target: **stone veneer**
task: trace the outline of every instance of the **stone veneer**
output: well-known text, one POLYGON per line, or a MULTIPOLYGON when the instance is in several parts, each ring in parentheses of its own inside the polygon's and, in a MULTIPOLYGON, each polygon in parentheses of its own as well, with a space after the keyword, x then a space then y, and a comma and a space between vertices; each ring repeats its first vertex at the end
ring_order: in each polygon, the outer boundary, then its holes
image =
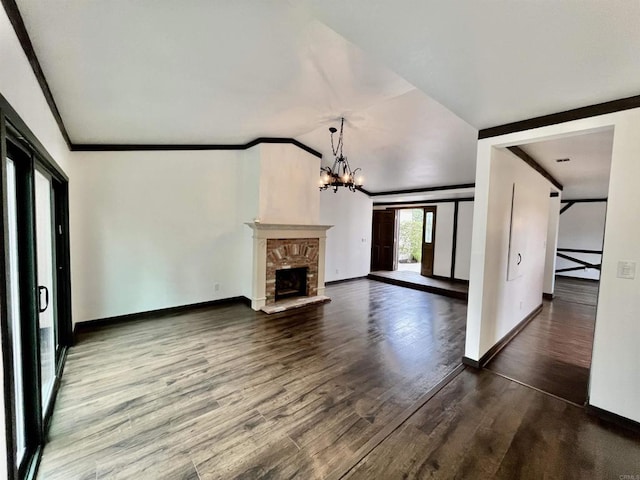
POLYGON ((268 239, 266 247, 266 305, 271 304, 275 302, 275 294, 276 270, 294 268, 307 267, 307 296, 315 296, 318 292, 318 270, 319 238, 301 238, 299 239, 268 239))

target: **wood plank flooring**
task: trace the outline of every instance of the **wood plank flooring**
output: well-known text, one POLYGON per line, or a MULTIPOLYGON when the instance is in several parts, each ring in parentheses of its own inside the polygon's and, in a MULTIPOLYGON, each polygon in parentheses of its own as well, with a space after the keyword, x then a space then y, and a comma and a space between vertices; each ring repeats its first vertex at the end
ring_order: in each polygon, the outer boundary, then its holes
POLYGON ((545 301, 542 312, 525 327, 486 367, 490 370, 583 406, 587 399, 589 375, 595 324, 597 283, 558 277, 556 281, 557 296, 551 301, 545 301))
POLYGON ((581 409, 486 371, 460 370, 466 312, 465 302, 363 279, 328 287, 333 302, 269 316, 240 305, 223 306, 106 327, 84 334, 70 352, 38 478, 47 480, 132 479, 302 479, 327 478, 405 479, 410 478, 539 479, 618 478, 622 475, 640 475, 640 436, 600 423, 581 409), (449 371, 452 381, 440 383, 449 371))
POLYGON ((597 306, 597 299, 599 287, 599 282, 576 278, 557 276, 554 291, 554 300, 566 301, 576 303, 593 306, 597 306))
POLYGON ((346 460, 459 364, 463 353, 466 307, 465 302, 367 280, 357 280, 328 287, 332 303, 271 315, 256 312, 242 305, 208 308, 191 313, 108 326, 82 336, 70 351, 39 473, 39 479, 119 479, 322 478, 346 460))
POLYGON ((346 477, 350 479, 493 479, 518 480, 559 479, 607 479, 636 478, 640 473, 640 435, 611 427, 585 414, 584 410, 496 375, 486 370, 477 371, 466 369, 356 466, 346 477))

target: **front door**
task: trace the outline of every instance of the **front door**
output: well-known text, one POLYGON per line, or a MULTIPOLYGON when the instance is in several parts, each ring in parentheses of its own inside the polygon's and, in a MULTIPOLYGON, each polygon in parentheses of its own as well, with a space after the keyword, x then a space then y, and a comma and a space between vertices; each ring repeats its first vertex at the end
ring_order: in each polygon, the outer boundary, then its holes
POLYGON ((434 256, 435 235, 436 221, 436 206, 423 208, 425 213, 424 217, 422 253, 421 275, 426 276, 433 276, 434 256))
POLYGON ((375 271, 386 270, 390 271, 394 269, 394 244, 396 221, 396 210, 373 210, 372 242, 371 271, 375 271))

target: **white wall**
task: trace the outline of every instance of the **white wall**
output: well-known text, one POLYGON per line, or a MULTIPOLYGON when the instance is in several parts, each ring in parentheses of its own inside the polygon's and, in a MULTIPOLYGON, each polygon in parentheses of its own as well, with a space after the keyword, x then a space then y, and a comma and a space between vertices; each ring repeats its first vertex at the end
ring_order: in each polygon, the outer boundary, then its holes
MULTIPOLYGON (((0 7, 0 92, 31 130, 52 157, 71 179, 71 173, 68 148, 51 113, 30 65, 22 49, 4 9, 0 7)), ((6 459, 4 453, 5 423, 4 410, 0 404, 0 464, 0 478, 6 478, 6 459)), ((2 377, 0 373, 0 386, 4 389, 2 377)))
POLYGON ((285 224, 318 224, 320 216, 319 193, 318 187, 320 167, 320 159, 297 147, 287 144, 260 144, 260 193, 259 218, 262 223, 285 224))
MULTIPOLYGON (((640 338, 640 278, 629 279, 617 278, 618 261, 640 262, 640 191, 637 187, 637 180, 640 176, 640 135, 640 108, 510 134, 479 141, 479 157, 486 157, 488 150, 495 146, 517 145, 593 131, 613 128, 614 135, 604 243, 604 251, 597 309, 589 393, 589 403, 594 406, 640 422, 640 375, 640 350, 637 345, 640 338)), ((479 169, 475 188, 486 183, 486 172, 479 169)), ((475 325, 468 322, 467 335, 475 335, 475 325)), ((477 189, 476 201, 487 193, 479 194, 477 189)), ((472 268, 472 284, 477 273, 472 268)), ((477 247, 474 234, 474 255, 477 247)))
POLYGON ((555 283, 556 257, 556 249, 558 241, 559 218, 560 204, 560 196, 549 198, 549 210, 547 232, 544 279, 543 292, 547 294, 553 295, 554 291, 555 283))
POLYGON ((589 402, 593 405, 640 422, 640 351, 637 344, 640 340, 640 280, 637 275, 633 280, 617 278, 617 265, 619 261, 640 262, 640 191, 637 186, 640 175, 640 135, 640 108, 612 115, 615 125, 611 172, 604 243, 604 251, 594 341, 589 398, 589 402))
POLYGON ((340 188, 336 193, 330 190, 320 192, 320 224, 335 225, 327 231, 325 281, 333 281, 366 276, 370 270, 372 219, 372 199, 360 192, 351 192, 344 188, 340 188))
MULTIPOLYGON (((563 213, 560 216, 558 239, 558 247, 589 250, 602 250, 607 206, 606 202, 575 203, 563 213)), ((570 272, 565 272, 558 274, 565 276, 598 280, 601 273, 595 269, 583 269, 570 272)), ((573 253, 567 252, 568 255, 593 264, 599 264, 602 256, 597 254, 573 253)), ((579 267, 577 263, 558 257, 556 265, 557 269, 579 267)))
MULTIPOLYGON (((243 222, 252 222, 259 217, 260 170, 260 150, 259 146, 248 149, 241 153, 241 160, 242 164, 240 176, 242 180, 239 186, 236 201, 239 207, 239 219, 243 222)), ((241 233, 239 248, 241 252, 251 252, 247 255, 239 255, 237 266, 238 271, 240 294, 250 300, 253 296, 253 232, 251 228, 245 225, 241 233)))
POLYGON ((456 251, 455 278, 465 280, 469 280, 473 223, 474 201, 459 202, 458 221, 458 230, 456 251))
POLYGON ((449 277, 451 273, 453 235, 454 213, 455 206, 453 202, 450 203, 441 203, 435 204, 436 208, 436 226, 434 252, 434 260, 433 273, 440 276, 449 277))
POLYGON ((251 249, 244 253, 246 227, 242 222, 251 221, 252 206, 257 198, 257 175, 251 170, 259 168, 257 164, 249 165, 242 152, 226 151, 167 151, 159 152, 74 152, 75 172, 80 181, 72 183, 70 200, 73 302, 74 321, 78 322, 243 295, 242 266, 247 267, 244 257, 251 255, 251 249))
POLYGON ((494 148, 480 140, 478 154, 470 281, 465 356, 477 361, 514 327, 541 304, 545 261, 550 183, 508 150, 494 148), (520 228, 522 260, 517 278, 507 281, 507 260, 509 252, 509 244, 512 191, 515 182, 518 208, 514 208, 513 224, 520 228))
POLYGON ((252 297, 252 230, 244 224, 258 218, 263 223, 317 224, 319 220, 318 158, 291 144, 262 144, 245 151, 73 152, 75 174, 82 180, 71 185, 70 198, 73 302, 74 321, 78 322, 239 296, 252 297))

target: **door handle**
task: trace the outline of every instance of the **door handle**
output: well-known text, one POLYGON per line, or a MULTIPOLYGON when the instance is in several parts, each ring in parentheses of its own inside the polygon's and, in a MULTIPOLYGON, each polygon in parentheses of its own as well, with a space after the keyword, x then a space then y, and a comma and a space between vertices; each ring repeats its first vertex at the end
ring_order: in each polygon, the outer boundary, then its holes
POLYGON ((49 291, 47 287, 43 286, 39 286, 38 289, 38 301, 39 313, 45 312, 49 305, 49 291), (45 295, 45 303, 43 308, 42 306, 42 291, 44 291, 45 295))
POLYGON ((520 253, 517 254, 518 259, 517 261, 517 265, 520 265, 522 260, 522 257, 520 253))

